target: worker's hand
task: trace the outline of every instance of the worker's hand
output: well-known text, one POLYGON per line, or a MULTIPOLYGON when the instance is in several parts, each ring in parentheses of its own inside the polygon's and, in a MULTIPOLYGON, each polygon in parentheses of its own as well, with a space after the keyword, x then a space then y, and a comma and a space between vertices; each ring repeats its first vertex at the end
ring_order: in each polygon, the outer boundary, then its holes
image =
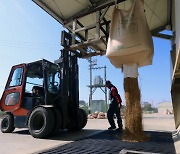
POLYGON ((118 106, 120 109, 122 105, 119 103, 118 106))

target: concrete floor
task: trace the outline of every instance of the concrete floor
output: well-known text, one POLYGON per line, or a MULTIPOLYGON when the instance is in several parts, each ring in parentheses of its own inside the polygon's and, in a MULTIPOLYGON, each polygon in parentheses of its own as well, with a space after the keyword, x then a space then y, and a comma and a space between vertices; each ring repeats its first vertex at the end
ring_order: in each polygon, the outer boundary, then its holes
MULTIPOLYGON (((75 140, 90 136, 96 133, 98 133, 104 130, 106 130, 109 126, 107 119, 89 119, 87 124, 85 128, 81 131, 79 132, 74 132, 62 131, 60 132, 55 136, 48 139, 37 139, 32 137, 29 133, 27 129, 14 129, 16 130, 12 133, 8 134, 2 134, 0 131, 0 153, 5 154, 25 154, 36 153, 39 151, 47 149, 61 145, 75 141, 75 140)), ((173 115, 167 115, 151 114, 149 115, 144 115, 144 116, 143 120, 144 130, 163 131, 171 131, 169 132, 175 131, 175 127, 174 122, 173 115)), ((177 142, 178 144, 176 145, 179 145, 179 141, 177 142)))

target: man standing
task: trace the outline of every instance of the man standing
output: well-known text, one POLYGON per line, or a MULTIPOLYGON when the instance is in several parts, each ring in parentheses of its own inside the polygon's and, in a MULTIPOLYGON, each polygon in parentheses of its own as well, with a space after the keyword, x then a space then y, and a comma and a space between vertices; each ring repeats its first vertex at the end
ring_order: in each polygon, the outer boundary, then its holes
POLYGON ((115 129, 118 131, 122 131, 122 120, 120 115, 120 111, 121 103, 122 101, 117 89, 110 81, 106 81, 106 87, 108 87, 110 89, 109 94, 109 98, 111 102, 109 106, 109 108, 107 114, 108 121, 110 125, 111 126, 107 129, 111 130, 115 129), (118 127, 117 130, 116 127, 114 120, 114 114, 116 114, 118 127))

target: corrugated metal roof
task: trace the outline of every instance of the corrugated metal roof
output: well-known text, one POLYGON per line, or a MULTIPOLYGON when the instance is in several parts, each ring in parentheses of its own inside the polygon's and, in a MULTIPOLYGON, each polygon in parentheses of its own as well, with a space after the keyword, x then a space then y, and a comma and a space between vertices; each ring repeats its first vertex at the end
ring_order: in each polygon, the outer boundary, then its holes
MULTIPOLYGON (((66 28, 72 31, 73 26, 72 25, 73 19, 77 19, 79 24, 78 23, 76 29, 92 25, 96 25, 96 11, 100 10, 102 15, 104 11, 107 11, 103 19, 104 22, 110 22, 115 1, 116 0, 32 0, 66 28)), ((154 34, 164 29, 166 25, 170 24, 170 0, 145 0, 144 2, 146 18, 150 29, 153 33, 154 34)), ((104 28, 106 32, 106 28, 104 24, 101 29, 100 36, 106 41, 99 43, 99 42, 94 45, 96 46, 91 46, 89 47, 93 49, 100 53, 100 52, 105 53, 107 40, 105 35, 102 30, 104 28)), ((133 0, 117 0, 119 8, 127 10, 131 5, 131 1, 133 0)), ((88 31, 88 39, 94 39, 95 37, 96 32, 96 28, 95 26, 89 30, 88 31)), ((84 31, 79 31, 75 33, 82 38, 80 39, 86 40, 85 33, 84 31)))
MULTIPOLYGON (((66 22, 70 20, 71 23, 73 21, 69 19, 72 19, 75 15, 80 14, 85 10, 91 10, 92 8, 96 8, 97 6, 109 1, 110 2, 109 0, 59 0, 32 0, 36 3, 41 7, 59 22, 64 26, 65 26, 66 22), (91 2, 91 1, 94 2, 94 7, 91 2)), ((168 13, 168 0, 146 0, 144 1, 145 5, 146 15, 148 23, 149 26, 151 30, 153 30, 160 27, 165 25, 168 24, 169 20, 168 13)), ((92 13, 88 15, 81 18, 80 21, 82 21, 82 24, 87 25, 94 23, 95 23, 95 13, 92 13)), ((131 6, 131 2, 130 0, 126 0, 126 1, 119 3, 118 5, 120 9, 127 9, 131 6)), ((114 6, 111 6, 104 17, 108 20, 112 20, 111 19, 112 10, 114 6)))

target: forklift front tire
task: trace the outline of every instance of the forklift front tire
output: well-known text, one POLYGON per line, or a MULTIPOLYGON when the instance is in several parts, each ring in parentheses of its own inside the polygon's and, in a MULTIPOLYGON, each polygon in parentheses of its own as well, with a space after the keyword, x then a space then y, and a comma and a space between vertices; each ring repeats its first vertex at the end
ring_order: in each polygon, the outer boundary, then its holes
POLYGON ((53 135, 57 134, 60 129, 62 126, 62 115, 60 110, 56 108, 52 108, 52 110, 54 114, 55 120, 55 124, 51 133, 53 135))
POLYGON ((8 113, 9 114, 6 114, 1 122, 1 132, 4 133, 12 133, 14 130, 15 129, 14 124, 14 119, 13 115, 8 113))
POLYGON ((52 131, 54 127, 55 122, 54 121, 54 115, 51 109, 49 108, 41 107, 39 107, 35 109, 34 110, 31 114, 29 118, 28 125, 30 134, 34 137, 37 138, 44 138, 48 136, 52 131))

